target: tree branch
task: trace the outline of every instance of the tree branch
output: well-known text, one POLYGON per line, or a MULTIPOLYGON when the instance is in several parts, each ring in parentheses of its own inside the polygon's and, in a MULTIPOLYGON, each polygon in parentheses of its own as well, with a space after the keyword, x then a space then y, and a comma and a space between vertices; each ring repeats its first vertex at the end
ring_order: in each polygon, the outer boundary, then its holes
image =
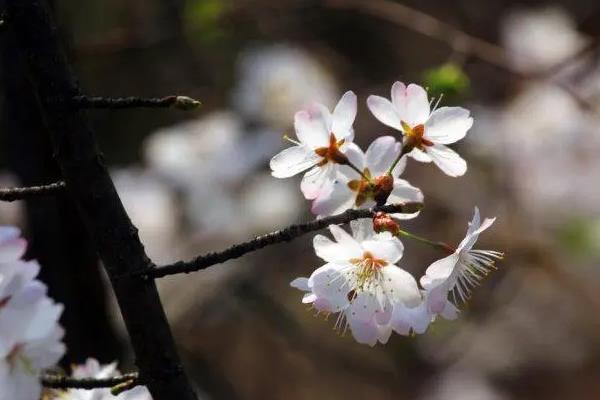
POLYGON ((83 109, 119 109, 142 108, 172 108, 187 111, 196 109, 201 106, 201 102, 192 98, 185 96, 168 96, 160 98, 148 98, 129 96, 131 97, 120 97, 116 98, 95 96, 88 96, 80 95, 72 97, 72 104, 83 109))
POLYGON ((134 386, 139 385, 137 373, 128 373, 120 376, 102 379, 87 378, 79 379, 67 376, 47 374, 43 375, 41 378, 42 385, 48 388, 59 389, 84 389, 111 388, 123 384, 127 384, 130 388, 134 386))
POLYGON ((197 400, 179 359, 170 328, 160 300, 155 282, 138 277, 116 280, 115 276, 146 268, 153 263, 148 258, 139 239, 137 228, 133 225, 122 204, 99 151, 92 131, 84 114, 71 105, 55 99, 70 99, 81 94, 60 44, 58 33, 46 0, 5 0, 10 21, 8 28, 17 40, 17 50, 26 62, 24 73, 29 79, 45 121, 46 127, 52 141, 55 158, 67 185, 68 192, 76 204, 79 212, 88 230, 109 277, 132 344, 140 382, 147 386, 154 400, 197 400))
POLYGON ((58 181, 50 184, 38 186, 8 188, 0 188, 0 201, 12 202, 18 200, 28 199, 29 198, 54 194, 63 191, 67 184, 63 181, 58 181))
POLYGON ((356 219, 373 217, 376 212, 380 211, 388 213, 406 212, 412 213, 422 209, 422 203, 407 203, 402 205, 389 205, 363 210, 348 210, 341 214, 291 226, 271 233, 260 236, 246 242, 234 245, 225 250, 206 254, 187 262, 180 261, 173 264, 155 268, 151 268, 135 272, 134 275, 141 275, 150 278, 158 278, 181 273, 188 273, 205 269, 211 266, 225 262, 229 260, 238 258, 246 254, 274 244, 290 241, 305 234, 325 228, 333 224, 344 224, 356 219))

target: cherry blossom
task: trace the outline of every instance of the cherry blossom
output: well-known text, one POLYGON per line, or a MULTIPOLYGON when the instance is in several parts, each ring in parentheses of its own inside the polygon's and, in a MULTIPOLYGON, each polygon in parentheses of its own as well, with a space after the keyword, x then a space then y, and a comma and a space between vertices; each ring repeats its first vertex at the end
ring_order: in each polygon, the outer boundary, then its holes
POLYGON ((279 178, 287 178, 307 170, 301 182, 301 189, 306 199, 315 199, 325 185, 334 180, 338 165, 346 162, 345 151, 348 143, 352 142, 354 134, 352 126, 357 113, 357 103, 356 96, 352 91, 348 91, 342 97, 332 113, 323 105, 317 103, 305 110, 298 111, 295 115, 294 125, 298 141, 290 139, 295 145, 284 150, 271 159, 270 164, 273 176, 279 178))
MULTIPOLYGON (((145 386, 137 386, 121 393, 117 396, 112 396, 110 388, 102 388, 90 390, 78 389, 69 389, 66 391, 56 391, 57 397, 61 400, 151 400, 152 398, 148 390, 145 386)), ((121 375, 116 362, 104 365, 101 365, 95 358, 88 358, 84 364, 73 366, 72 377, 79 379, 89 378, 100 379, 104 379, 114 377, 121 375)))
POLYGON ((452 254, 431 264, 427 269, 425 274, 419 281, 428 294, 428 307, 432 313, 441 313, 445 309, 449 292, 453 292, 455 300, 466 301, 473 287, 478 285, 482 278, 495 268, 495 260, 502 259, 503 253, 491 250, 478 250, 472 249, 480 234, 491 226, 496 218, 487 218, 481 223, 479 210, 476 206, 473 218, 469 224, 466 236, 452 254))
MULTIPOLYGON (((369 147, 365 153, 357 146, 352 144, 348 148, 346 155, 353 166, 340 166, 334 182, 321 192, 312 204, 312 212, 320 216, 325 216, 338 214, 350 208, 370 208, 376 205, 391 204, 398 204, 408 202, 423 202, 423 195, 421 191, 404 180, 397 177, 404 171, 406 164, 406 157, 402 157, 400 161, 390 170, 401 151, 401 144, 390 136, 384 136, 375 140, 369 147)), ((415 218, 419 212, 411 214, 394 214, 395 217, 404 218, 415 218)))
POLYGON ((403 244, 388 232, 375 233, 370 219, 351 221, 352 236, 335 224, 329 227, 335 242, 322 235, 315 236, 313 243, 317 255, 327 263, 313 272, 309 278, 298 278, 291 283, 292 286, 306 292, 302 301, 313 306, 319 312, 327 314, 339 313, 335 324, 335 328, 343 332, 349 327, 353 336, 357 342, 374 346, 378 341, 385 344, 391 333, 390 321, 394 304, 400 303, 408 307, 417 306, 422 300, 416 281, 411 274, 395 265, 403 255, 403 244))
POLYGON ((34 261, 25 261, 19 260, 26 248, 26 242, 20 238, 20 230, 12 227, 0 227, 0 389, 0 400, 11 399, 34 400, 39 399, 41 392, 41 385, 39 381, 39 372, 54 365, 64 355, 65 347, 61 341, 64 332, 57 323, 63 308, 48 298, 46 285, 35 279, 39 271, 39 265, 34 261))
POLYGON ((446 146, 463 138, 474 123, 468 110, 460 107, 443 107, 431 110, 430 103, 426 92, 421 86, 414 84, 405 85, 401 82, 394 82, 391 91, 391 101, 383 97, 372 95, 368 97, 367 104, 370 110, 377 119, 384 124, 402 132, 404 150, 415 160, 423 162, 433 162, 445 173, 450 176, 455 177, 463 175, 467 169, 466 162, 454 151, 446 146))

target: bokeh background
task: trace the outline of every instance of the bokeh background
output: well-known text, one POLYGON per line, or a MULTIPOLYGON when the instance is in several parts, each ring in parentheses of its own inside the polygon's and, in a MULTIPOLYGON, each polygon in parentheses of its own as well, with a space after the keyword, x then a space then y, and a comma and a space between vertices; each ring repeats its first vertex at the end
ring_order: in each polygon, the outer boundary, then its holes
MULTIPOLYGON (((497 224, 482 236, 481 247, 504 251, 507 257, 475 293, 457 321, 437 321, 425 335, 414 337, 393 336, 388 344, 370 349, 332 331, 332 322, 313 317, 289 282, 321 265, 307 236, 195 274, 160 280, 162 298, 186 367, 204 399, 434 399, 489 400, 520 399, 596 399, 600 397, 600 25, 600 3, 586 0, 549 2, 500 0, 419 1, 365 0, 302 1, 236 0, 56 0, 55 11, 76 72, 86 93, 107 96, 142 96, 187 95, 201 100, 204 106, 193 112, 170 110, 89 111, 89 115, 120 194, 152 259, 159 264, 193 257, 311 217, 299 190, 299 178, 280 180, 270 177, 267 160, 286 145, 281 136, 293 133, 293 113, 314 100, 332 107, 343 92, 352 89, 360 97, 355 140, 364 147, 376 136, 392 132, 377 122, 364 105, 368 94, 387 95, 394 80, 422 83, 435 96, 444 93, 441 105, 462 105, 473 111, 474 129, 455 147, 469 163, 469 171, 463 178, 448 178, 431 165, 410 162, 404 177, 423 190, 427 204, 419 219, 406 222, 405 228, 433 239, 455 243, 461 240, 475 205, 487 216, 498 216, 497 224)), ((92 356, 106 362, 119 359, 125 371, 133 360, 109 288, 96 284, 101 277, 91 245, 67 198, 0 204, 0 223, 21 225, 31 243, 30 256, 40 258, 52 295, 67 306, 64 318, 70 352, 64 366, 92 356)), ((15 98, 6 95, 3 104, 1 186, 44 183, 58 176, 44 132, 34 112, 16 115, 11 105, 15 98)), ((435 250, 407 241, 402 266, 418 278, 438 255, 435 250)), ((4 61, 4 89, 12 87, 9 61, 4 61)))

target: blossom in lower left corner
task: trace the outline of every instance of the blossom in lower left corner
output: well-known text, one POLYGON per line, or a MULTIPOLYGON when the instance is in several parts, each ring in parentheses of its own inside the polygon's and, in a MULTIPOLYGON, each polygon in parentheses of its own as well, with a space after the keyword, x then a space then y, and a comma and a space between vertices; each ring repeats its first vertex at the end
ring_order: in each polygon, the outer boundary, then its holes
POLYGON ((412 275, 396 265, 403 253, 403 243, 388 232, 375 233, 371 219, 361 219, 351 222, 352 236, 335 224, 329 227, 335 242, 320 234, 314 237, 314 247, 317 255, 327 263, 314 271, 309 278, 297 278, 290 285, 306 292, 302 302, 312 305, 319 313, 330 314, 339 313, 334 327, 343 333, 349 328, 354 338, 357 342, 374 346, 377 342, 386 343, 392 331, 390 322, 394 305, 399 303, 411 308, 421 303, 422 299, 417 283, 412 275))
POLYGON ((62 341, 63 331, 57 322, 62 312, 62 305, 57 304, 47 296, 47 288, 43 283, 35 279, 39 271, 39 265, 34 261, 25 261, 21 260, 26 248, 26 241, 20 237, 20 231, 12 227, 0 227, 0 400, 36 400, 40 398, 42 387, 38 376, 42 370, 54 366, 65 353, 65 347, 62 341))

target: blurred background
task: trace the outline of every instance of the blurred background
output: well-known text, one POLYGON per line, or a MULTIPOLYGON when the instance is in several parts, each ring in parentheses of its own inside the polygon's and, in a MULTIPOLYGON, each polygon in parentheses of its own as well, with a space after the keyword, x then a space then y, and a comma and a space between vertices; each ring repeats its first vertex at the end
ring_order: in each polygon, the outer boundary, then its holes
MULTIPOLYGON (((192 257, 311 217, 299 190, 299 177, 281 181, 270 176, 267 160, 284 147, 283 134, 293 134, 293 113, 314 100, 332 107, 343 92, 352 89, 360 97, 355 140, 364 147, 377 136, 391 132, 369 114, 364 101, 369 94, 387 96, 394 80, 421 83, 434 95, 444 94, 441 105, 461 105, 470 109, 476 121, 468 136, 455 147, 469 163, 469 172, 460 179, 449 178, 430 165, 410 162, 404 177, 424 191, 426 206, 418 219, 406 222, 405 228, 429 238, 454 243, 461 240, 476 204, 485 216, 498 216, 497 224, 483 235, 480 247, 504 251, 507 257, 475 293, 457 321, 437 321, 426 334, 415 337, 393 336, 388 344, 370 349, 332 331, 332 322, 313 317, 289 282, 321 265, 308 236, 202 272, 159 280, 161 295, 186 367, 204 399, 565 399, 596 399, 600 397, 600 56, 600 3, 586 0, 557 1, 461 0, 450 2, 373 0, 283 1, 253 0, 60 0, 54 6, 71 59, 85 92, 105 96, 145 96, 186 95, 202 100, 203 108, 192 112, 169 110, 89 111, 90 118, 120 194, 152 259, 159 264, 192 257)), ((52 296, 67 306, 63 319, 69 351, 65 366, 92 356, 105 362, 118 359, 126 371, 132 359, 114 301, 96 261, 93 248, 69 200, 62 196, 19 203, 0 203, 0 223, 21 225, 30 241, 30 256, 40 259, 52 296)), ((35 104, 11 74, 20 65, 2 60, 2 186, 41 184, 59 179, 35 104)), ((401 266, 419 278, 429 264, 440 256, 435 250, 407 241, 401 266)))

